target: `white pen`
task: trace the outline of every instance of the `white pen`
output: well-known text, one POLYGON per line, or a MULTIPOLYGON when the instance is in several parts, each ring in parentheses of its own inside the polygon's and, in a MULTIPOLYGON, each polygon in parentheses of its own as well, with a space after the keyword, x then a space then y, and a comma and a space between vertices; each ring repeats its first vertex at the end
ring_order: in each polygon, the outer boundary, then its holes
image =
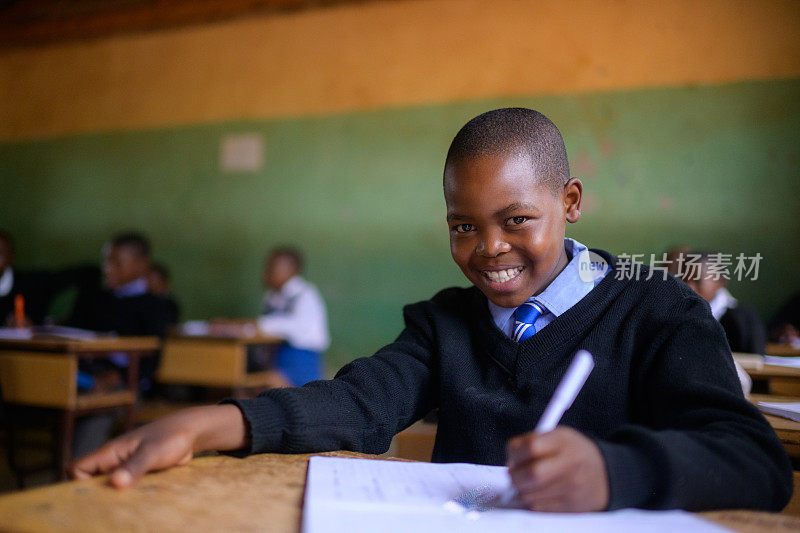
MULTIPOLYGON (((591 354, 585 350, 579 350, 575 355, 564 376, 555 391, 534 429, 534 433, 542 434, 553 430, 557 426, 565 412, 573 403, 594 367, 594 360, 591 354)), ((506 506, 517 496, 513 485, 497 497, 497 506, 506 506)))

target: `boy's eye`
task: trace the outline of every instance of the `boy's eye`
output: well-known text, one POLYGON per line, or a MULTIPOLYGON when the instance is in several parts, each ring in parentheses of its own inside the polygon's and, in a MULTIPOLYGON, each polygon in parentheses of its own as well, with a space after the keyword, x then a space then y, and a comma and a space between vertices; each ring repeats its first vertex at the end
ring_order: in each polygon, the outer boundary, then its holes
POLYGON ((517 217, 513 217, 509 218, 506 222, 506 225, 519 225, 525 222, 528 218, 529 217, 521 216, 515 216, 517 217))
POLYGON ((471 224, 459 224, 455 226, 455 228, 456 232, 460 233, 464 233, 472 231, 475 227, 471 224))

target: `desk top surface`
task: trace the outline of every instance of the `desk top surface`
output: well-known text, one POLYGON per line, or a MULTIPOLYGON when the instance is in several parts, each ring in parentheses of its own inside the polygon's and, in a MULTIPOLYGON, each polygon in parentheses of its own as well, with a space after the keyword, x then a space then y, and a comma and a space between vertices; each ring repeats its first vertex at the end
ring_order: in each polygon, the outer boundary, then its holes
POLYGON ((92 340, 78 340, 43 336, 30 339, 0 339, 0 350, 30 350, 54 352, 95 352, 118 351, 151 351, 160 349, 160 340, 154 336, 99 337, 92 340))
POLYGON ((211 342, 249 345, 254 344, 275 344, 282 343, 283 339, 276 337, 268 336, 259 334, 254 336, 225 336, 203 335, 171 335, 166 339, 165 343, 186 342, 211 342))
POLYGON ((788 356, 800 356, 800 349, 792 347, 793 346, 786 344, 770 343, 766 345, 765 353, 769 355, 788 356))
POLYGON ((760 369, 745 368, 745 372, 753 378, 800 378, 800 368, 766 364, 760 369))
MULTIPOLYGON (((186 466, 147 476, 131 489, 120 491, 106 486, 104 478, 70 482, 20 492, 0 497, 0 528, 9 530, 64 531, 104 531, 127 530, 158 531, 215 531, 222 530, 296 532, 300 530, 303 493, 309 455, 260 454, 241 459, 225 456, 199 457, 186 466)), ((800 531, 800 518, 784 515, 746 511, 725 511, 702 514, 707 518, 738 531, 749 533, 768 530, 777 532, 800 531)), ((333 452, 325 455, 348 457, 377 457, 347 452, 333 452)))

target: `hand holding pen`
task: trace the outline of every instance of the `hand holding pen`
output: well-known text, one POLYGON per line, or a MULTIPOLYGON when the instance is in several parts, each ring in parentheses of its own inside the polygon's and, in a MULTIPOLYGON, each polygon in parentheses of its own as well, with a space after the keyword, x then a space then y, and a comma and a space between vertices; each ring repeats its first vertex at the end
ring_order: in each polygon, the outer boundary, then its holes
POLYGON ((513 499, 530 510, 553 512, 580 512, 605 510, 609 502, 609 492, 608 477, 605 462, 597 445, 591 440, 574 429, 564 426, 556 427, 562 416, 572 403, 586 380, 594 365, 591 354, 579 350, 539 421, 534 431, 510 439, 507 446, 508 465, 510 477, 516 492, 505 496, 507 500, 513 499))

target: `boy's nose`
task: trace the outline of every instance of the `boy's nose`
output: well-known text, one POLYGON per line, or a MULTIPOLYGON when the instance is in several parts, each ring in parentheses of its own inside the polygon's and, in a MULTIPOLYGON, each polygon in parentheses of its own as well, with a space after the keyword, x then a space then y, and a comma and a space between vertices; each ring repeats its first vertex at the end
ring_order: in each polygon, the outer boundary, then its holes
POLYGON ((490 234, 482 236, 476 248, 475 253, 482 256, 489 257, 495 257, 510 250, 510 245, 497 235, 490 234))

